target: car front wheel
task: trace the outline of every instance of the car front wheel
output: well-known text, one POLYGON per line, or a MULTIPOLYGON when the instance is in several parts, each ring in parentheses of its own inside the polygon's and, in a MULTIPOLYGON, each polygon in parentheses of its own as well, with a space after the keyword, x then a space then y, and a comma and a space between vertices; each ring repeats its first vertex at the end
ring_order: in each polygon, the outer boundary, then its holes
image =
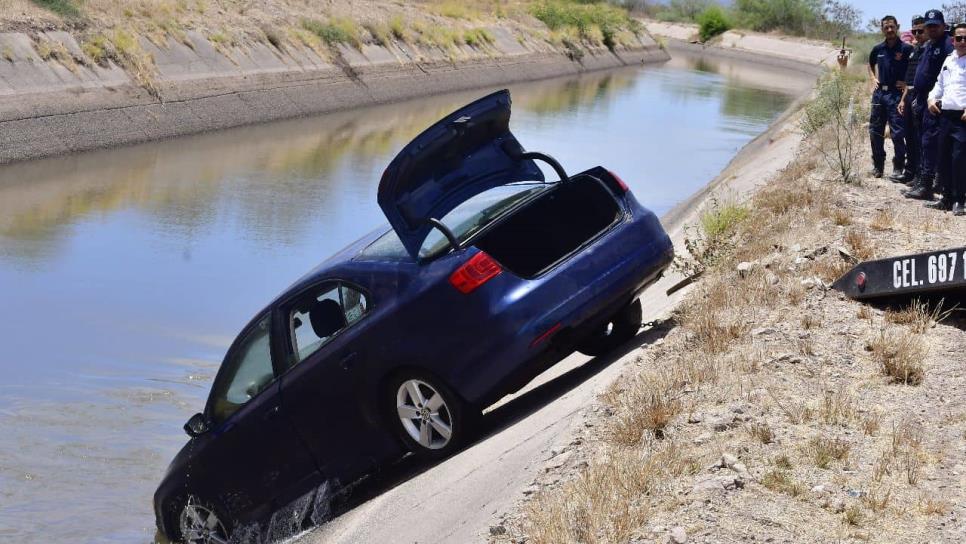
POLYGON ((185 505, 180 513, 178 527, 180 534, 180 541, 186 544, 227 544, 230 540, 230 525, 217 513, 215 508, 205 503, 191 499, 185 505))
POLYGON ((407 375, 396 380, 390 391, 394 394, 392 419, 395 423, 397 432, 410 451, 420 456, 432 458, 444 457, 457 448, 465 433, 463 413, 464 409, 462 400, 444 384, 437 379, 422 375, 407 375))
POLYGON ((597 327, 578 347, 578 351, 586 355, 595 357, 609 353, 632 338, 639 332, 643 320, 641 303, 639 298, 616 313, 605 322, 597 327))

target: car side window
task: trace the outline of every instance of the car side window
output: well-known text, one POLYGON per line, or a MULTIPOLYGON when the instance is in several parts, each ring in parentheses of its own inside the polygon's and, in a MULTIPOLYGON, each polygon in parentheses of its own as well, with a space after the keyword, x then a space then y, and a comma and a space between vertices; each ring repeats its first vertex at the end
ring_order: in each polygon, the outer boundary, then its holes
POLYGON ((224 377, 218 381, 214 392, 212 415, 216 423, 224 422, 248 402, 271 384, 274 379, 270 342, 270 316, 266 316, 250 330, 233 351, 222 370, 224 377))
POLYGON ((362 292, 342 284, 332 283, 311 291, 296 302, 291 313, 292 337, 296 363, 306 359, 318 351, 340 332, 362 318, 368 310, 368 301, 362 292))

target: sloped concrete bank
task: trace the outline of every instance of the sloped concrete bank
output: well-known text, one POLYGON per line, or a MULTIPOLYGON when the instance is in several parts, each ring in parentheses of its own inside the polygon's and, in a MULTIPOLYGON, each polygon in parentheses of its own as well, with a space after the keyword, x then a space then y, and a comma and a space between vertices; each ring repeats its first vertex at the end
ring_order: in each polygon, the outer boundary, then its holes
POLYGON ((421 49, 398 41, 383 46, 367 45, 359 49, 339 47, 331 59, 311 49, 277 48, 267 43, 249 43, 231 48, 217 47, 201 35, 190 31, 182 42, 171 40, 162 48, 145 39, 139 44, 154 64, 148 74, 122 69, 111 60, 100 66, 88 60, 73 36, 66 32, 20 33, 0 34, 0 164, 98 148, 104 148, 293 117, 305 116, 441 93, 539 79, 636 64, 665 61, 670 57, 650 36, 641 36, 639 46, 615 50, 560 50, 542 41, 515 36, 509 29, 491 28, 495 42, 479 48, 463 46, 457 50, 421 49))

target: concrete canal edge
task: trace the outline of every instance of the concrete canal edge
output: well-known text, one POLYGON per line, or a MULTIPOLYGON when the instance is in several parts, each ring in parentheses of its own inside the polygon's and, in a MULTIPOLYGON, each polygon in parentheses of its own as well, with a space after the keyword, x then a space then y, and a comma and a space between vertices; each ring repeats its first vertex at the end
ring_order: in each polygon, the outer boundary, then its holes
POLYGON ((0 164, 88 150, 112 147, 275 120, 318 114, 436 94, 562 76, 629 65, 667 61, 669 54, 647 34, 641 36, 640 45, 633 48, 577 50, 558 49, 545 42, 517 37, 509 29, 491 27, 494 42, 482 48, 463 47, 449 52, 393 42, 384 46, 366 45, 359 49, 340 46, 333 58, 326 58, 311 49, 277 48, 267 43, 249 43, 229 49, 218 47, 199 33, 187 32, 185 43, 170 40, 164 48, 142 38, 140 46, 151 55, 155 68, 149 85, 111 61, 103 66, 84 61, 85 55, 75 38, 68 32, 0 33, 0 150, 0 164), (38 50, 38 40, 67 53, 42 57, 38 50))

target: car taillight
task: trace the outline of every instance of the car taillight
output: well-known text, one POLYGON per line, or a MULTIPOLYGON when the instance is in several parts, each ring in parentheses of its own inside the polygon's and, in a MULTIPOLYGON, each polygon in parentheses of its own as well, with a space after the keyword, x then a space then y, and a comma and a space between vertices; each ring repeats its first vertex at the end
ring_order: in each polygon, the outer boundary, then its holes
POLYGON ((629 188, 625 182, 616 174, 612 171, 607 170, 611 176, 612 176, 619 186, 624 193, 628 192, 629 188))
POLYGON ((470 293, 482 285, 502 272, 501 266, 487 254, 481 251, 451 274, 449 280, 452 285, 461 292, 465 294, 470 293))

